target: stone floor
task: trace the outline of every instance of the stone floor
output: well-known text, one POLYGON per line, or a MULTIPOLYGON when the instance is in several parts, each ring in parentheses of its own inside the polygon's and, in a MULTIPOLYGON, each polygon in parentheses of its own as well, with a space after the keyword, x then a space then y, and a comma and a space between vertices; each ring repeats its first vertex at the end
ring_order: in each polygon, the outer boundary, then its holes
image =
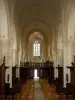
POLYGON ((35 79, 34 80, 34 100, 45 100, 44 95, 42 91, 41 87, 39 83, 39 78, 35 79))

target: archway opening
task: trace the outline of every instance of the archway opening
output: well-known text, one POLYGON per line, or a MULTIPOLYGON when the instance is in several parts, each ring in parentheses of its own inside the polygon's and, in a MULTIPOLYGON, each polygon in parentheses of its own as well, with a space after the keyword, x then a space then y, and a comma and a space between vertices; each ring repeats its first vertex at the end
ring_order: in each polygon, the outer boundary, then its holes
POLYGON ((28 61, 36 62, 40 62, 44 57, 43 55, 45 55, 44 50, 45 52, 45 41, 41 33, 39 32, 36 32, 32 33, 28 40, 29 40, 28 43, 28 61))
POLYGON ((40 78, 38 77, 38 73, 37 69, 34 69, 34 79, 40 78))

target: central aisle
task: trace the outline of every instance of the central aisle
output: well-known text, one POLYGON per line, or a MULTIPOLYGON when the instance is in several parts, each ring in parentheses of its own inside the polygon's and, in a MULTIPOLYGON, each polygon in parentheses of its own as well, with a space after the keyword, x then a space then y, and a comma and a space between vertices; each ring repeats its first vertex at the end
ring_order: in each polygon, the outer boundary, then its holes
POLYGON ((44 95, 42 91, 41 86, 39 82, 39 78, 35 79, 34 80, 34 100, 45 100, 44 95))

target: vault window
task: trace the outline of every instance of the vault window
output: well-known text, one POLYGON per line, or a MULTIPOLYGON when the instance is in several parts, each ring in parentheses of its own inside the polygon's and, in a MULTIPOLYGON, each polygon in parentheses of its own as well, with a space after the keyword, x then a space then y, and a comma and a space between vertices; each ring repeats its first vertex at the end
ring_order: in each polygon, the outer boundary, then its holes
POLYGON ((33 56, 40 56, 40 44, 38 40, 36 40, 33 45, 33 56))

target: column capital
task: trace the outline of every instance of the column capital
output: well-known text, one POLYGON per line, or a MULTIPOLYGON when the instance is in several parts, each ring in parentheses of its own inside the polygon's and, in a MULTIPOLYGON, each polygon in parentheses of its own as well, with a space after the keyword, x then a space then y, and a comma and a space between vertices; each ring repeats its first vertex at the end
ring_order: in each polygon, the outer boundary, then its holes
POLYGON ((13 49, 11 50, 16 52, 17 50, 18 49, 13 49))
POLYGON ((1 39, 2 42, 11 42, 7 39, 1 39))
POLYGON ((57 52, 62 52, 63 49, 57 49, 57 52))
POLYGON ((75 40, 69 40, 67 41, 68 45, 72 46, 70 45, 73 45, 75 42, 75 40))

